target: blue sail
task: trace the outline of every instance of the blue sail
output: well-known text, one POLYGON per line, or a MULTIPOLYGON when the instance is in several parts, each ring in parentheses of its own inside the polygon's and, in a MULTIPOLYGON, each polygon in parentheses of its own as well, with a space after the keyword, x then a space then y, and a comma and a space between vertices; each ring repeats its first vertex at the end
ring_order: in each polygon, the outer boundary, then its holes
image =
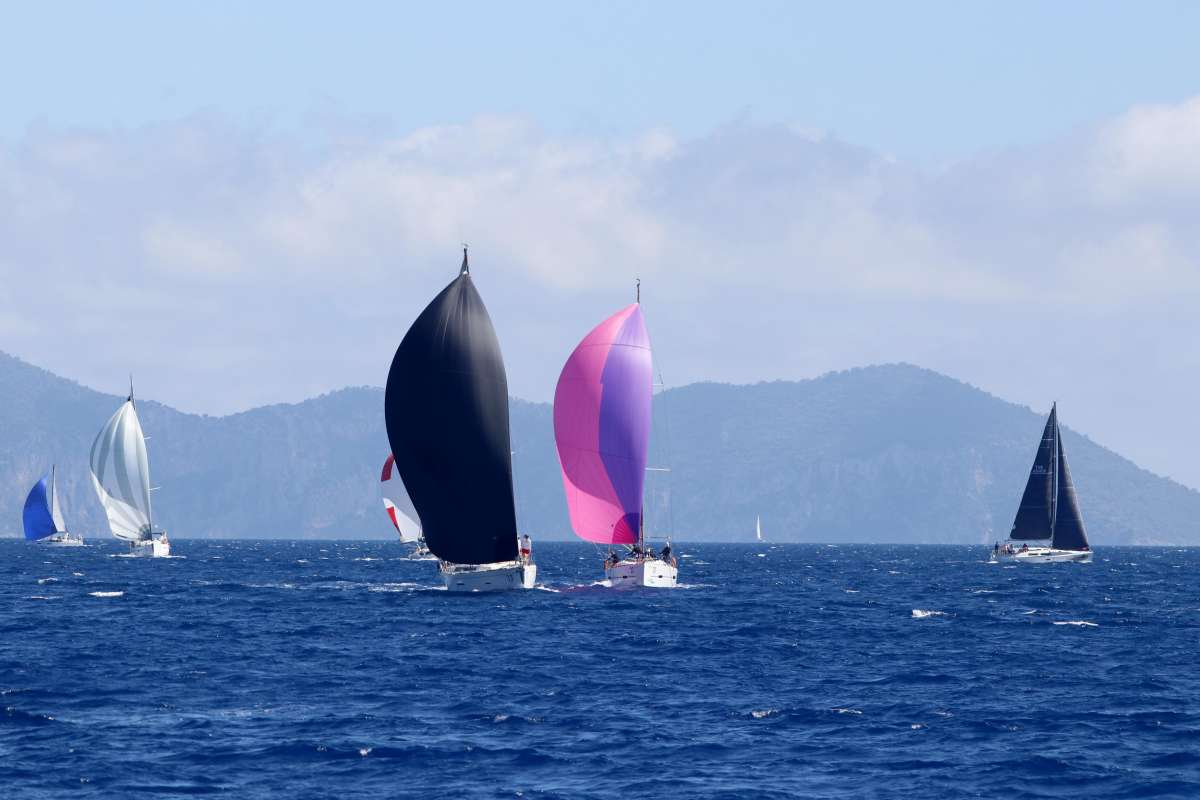
POLYGON ((35 541, 53 535, 58 532, 51 512, 47 485, 50 478, 50 473, 46 473, 32 488, 25 502, 23 513, 24 532, 26 540, 35 541))

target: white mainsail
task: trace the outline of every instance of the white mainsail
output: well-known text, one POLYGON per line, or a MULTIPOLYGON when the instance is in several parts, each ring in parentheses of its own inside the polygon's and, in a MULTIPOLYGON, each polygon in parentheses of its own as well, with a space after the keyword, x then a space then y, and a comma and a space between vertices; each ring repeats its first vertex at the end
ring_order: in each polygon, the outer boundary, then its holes
POLYGON ((56 467, 52 466, 50 486, 50 502, 51 514, 57 534, 66 532, 66 525, 62 513, 58 498, 56 482, 56 467))
POLYGON ((756 538, 758 542, 762 542, 763 538, 761 526, 761 517, 756 515, 756 538))
POLYGON ((148 459, 142 428, 131 396, 108 421, 98 435, 92 447, 90 461, 93 483, 107 515, 112 533, 116 538, 131 541, 151 539, 151 510, 148 459))

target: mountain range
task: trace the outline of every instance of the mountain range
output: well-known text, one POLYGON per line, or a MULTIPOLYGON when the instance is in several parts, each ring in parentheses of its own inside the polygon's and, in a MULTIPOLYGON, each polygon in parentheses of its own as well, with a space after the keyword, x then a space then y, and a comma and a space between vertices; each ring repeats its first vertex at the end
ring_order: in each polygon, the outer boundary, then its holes
MULTIPOLYGON (((758 516, 770 541, 984 543, 1007 535, 1049 408, 1034 412, 932 371, 899 364, 851 369, 804 381, 732 385, 700 382, 656 395, 646 512, 650 534, 688 540, 749 541, 758 516)), ((300 538, 367 538, 392 536, 378 493, 379 472, 388 450, 380 388, 355 386, 294 404, 272 405, 222 417, 184 413, 150 400, 136 398, 150 453, 155 520, 177 537, 300 538)), ((69 526, 89 537, 106 534, 104 517, 88 477, 87 457, 93 438, 124 397, 102 394, 0 352, 0 534, 19 535, 22 504, 29 487, 55 462, 69 526)), ((1200 492, 1149 472, 1064 426, 1064 442, 1091 540, 1098 544, 1200 544, 1200 492)), ((517 508, 522 529, 542 538, 570 538, 548 404, 513 400, 510 409, 517 508)))

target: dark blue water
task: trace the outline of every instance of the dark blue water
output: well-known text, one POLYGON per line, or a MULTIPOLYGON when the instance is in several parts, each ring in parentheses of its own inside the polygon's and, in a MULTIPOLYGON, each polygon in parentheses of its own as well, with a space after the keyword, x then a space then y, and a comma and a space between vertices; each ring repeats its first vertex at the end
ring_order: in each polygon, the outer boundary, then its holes
POLYGON ((0 544, 0 782, 6 797, 434 797, 474 798, 797 797, 1200 797, 1200 550, 1101 548, 1093 565, 989 566, 980 547, 683 546, 680 590, 619 593, 592 585, 600 560, 588 545, 537 545, 545 591, 456 597, 437 589, 433 563, 404 561, 393 543, 175 543, 183 559, 118 559, 116 545, 62 550, 3 540, 0 544))

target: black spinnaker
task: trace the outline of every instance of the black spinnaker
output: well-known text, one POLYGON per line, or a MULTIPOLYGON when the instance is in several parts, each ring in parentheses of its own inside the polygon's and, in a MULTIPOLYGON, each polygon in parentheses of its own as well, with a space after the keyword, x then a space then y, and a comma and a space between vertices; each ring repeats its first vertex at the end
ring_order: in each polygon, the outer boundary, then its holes
POLYGON ((482 564, 517 559, 517 530, 512 478, 507 381, 499 344, 487 311, 471 280, 465 248, 461 272, 421 313, 398 346, 388 377, 385 396, 385 423, 395 463, 422 522, 427 547, 443 561, 460 564, 482 564))

